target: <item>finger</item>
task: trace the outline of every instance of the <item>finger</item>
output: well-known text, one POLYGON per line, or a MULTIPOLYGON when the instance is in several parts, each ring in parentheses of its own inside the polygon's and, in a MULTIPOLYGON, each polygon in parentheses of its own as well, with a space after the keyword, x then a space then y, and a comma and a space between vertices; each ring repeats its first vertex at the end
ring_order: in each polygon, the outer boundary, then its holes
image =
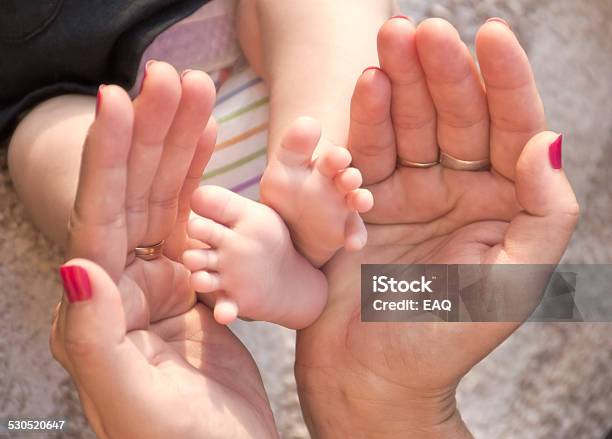
POLYGON ((178 107, 181 95, 180 82, 175 69, 167 63, 150 61, 146 67, 142 90, 140 94, 134 102, 134 130, 128 168, 128 184, 126 196, 126 204, 128 231, 128 250, 133 250, 136 246, 141 245, 147 229, 148 201, 151 185, 160 163, 164 142, 178 107))
POLYGON ((351 100, 348 148, 352 156, 352 165, 360 170, 363 176, 364 184, 369 185, 382 181, 389 177, 396 169, 397 159, 394 134, 390 111, 391 103, 391 84, 385 73, 375 67, 365 71, 358 80, 351 100))
POLYGON ((247 204, 240 202, 243 199, 238 195, 227 189, 216 186, 203 186, 194 192, 192 199, 192 208, 195 213, 228 227, 233 227, 246 213, 247 204))
POLYGON ((79 384, 99 409, 103 410, 102 418, 120 420, 126 416, 125 409, 130 404, 129 416, 133 417, 146 412, 152 393, 152 371, 147 361, 135 347, 126 338, 126 327, 119 292, 114 282, 102 268, 92 262, 78 259, 70 261, 61 269, 66 292, 65 332, 62 342, 65 352, 73 367, 72 371, 79 384), (107 390, 113 388, 112 393, 107 390))
POLYGON ((523 148, 534 135, 546 129, 546 120, 543 106, 527 56, 512 31, 505 25, 497 21, 491 21, 481 28, 476 39, 476 47, 482 74, 484 79, 491 118, 491 157, 493 168, 507 178, 514 180, 516 165, 523 148))
POLYGON ((346 224, 345 237, 345 249, 349 251, 359 251, 367 244, 367 230, 363 221, 358 213, 354 213, 349 216, 346 224))
POLYGON ((182 259, 183 263, 189 270, 193 272, 201 270, 217 271, 219 267, 219 255, 217 251, 208 249, 191 249, 184 252, 182 259))
POLYGON ((365 189, 357 189, 347 194, 347 203, 350 209, 356 212, 361 213, 365 213, 369 211, 373 208, 374 204, 374 199, 372 194, 369 190, 365 189))
POLYGON ((222 325, 227 325, 231 323, 237 319, 239 312, 237 303, 233 300, 224 295, 220 294, 217 298, 214 308, 214 317, 217 322, 222 325))
POLYGON ((123 255, 127 255, 126 240, 127 234, 125 214, 125 197, 127 182, 127 165, 131 142, 133 123, 133 107, 129 97, 123 89, 115 86, 107 86, 100 89, 98 100, 97 116, 89 131, 84 147, 75 205, 70 222, 70 232, 68 250, 69 257, 80 257, 92 260, 104 267, 113 278, 117 280, 125 265, 125 260, 123 255))
POLYGON ((223 245, 223 243, 232 232, 230 229, 207 218, 199 217, 190 221, 187 227, 187 231, 190 238, 198 240, 210 246, 217 248, 223 245))
POLYGON ((53 358, 65 369, 72 378, 75 383, 78 394, 85 414, 89 423, 96 434, 101 437, 103 431, 100 417, 93 401, 79 383, 73 371, 73 367, 65 351, 63 341, 65 332, 66 310, 68 304, 64 299, 56 306, 50 334, 49 345, 53 358))
POLYGON ((64 340, 66 316, 66 310, 69 303, 63 295, 61 302, 56 306, 49 341, 49 346, 53 357, 68 373, 74 381, 84 412, 94 432, 100 436, 103 431, 101 420, 97 409, 94 403, 85 390, 80 384, 74 372, 74 368, 68 356, 65 351, 63 340, 64 340))
POLYGON ((324 151, 316 160, 316 168, 320 174, 329 179, 336 177, 339 172, 347 168, 350 164, 352 159, 349 151, 344 148, 335 146, 337 147, 332 147, 324 151))
POLYGON ((272 160, 277 160, 283 164, 290 167, 301 167, 305 168, 309 167, 312 161, 313 154, 321 137, 321 124, 316 120, 309 117, 300 117, 292 124, 284 135, 280 146, 272 155, 272 160))
POLYGON ((516 173, 516 193, 519 202, 524 209, 510 224, 502 247, 492 249, 495 263, 546 264, 557 264, 565 251, 579 219, 579 207, 570 184, 561 168, 561 150, 562 138, 557 134, 549 132, 542 132, 529 141, 518 161, 516 173))
POLYGON ((363 180, 360 171, 355 168, 349 168, 340 172, 335 178, 335 183, 338 190, 342 193, 347 193, 353 190, 357 189, 362 186, 363 180))
POLYGON ((476 66, 468 48, 462 41, 456 29, 449 23, 441 19, 429 19, 419 25, 416 37, 418 53, 437 114, 437 139, 441 151, 461 160, 481 160, 489 158, 489 123, 487 101, 476 66))
POLYGON ((391 80, 392 88, 391 114, 394 128, 398 155, 400 159, 418 163, 431 163, 437 161, 439 152, 436 134, 436 113, 417 51, 416 38, 416 31, 413 23, 409 20, 399 17, 390 20, 382 26, 378 36, 378 48, 381 65, 391 80))
POLYGON ((193 159, 198 142, 209 120, 215 100, 215 87, 209 76, 202 72, 192 71, 184 75, 182 79, 182 92, 181 101, 174 120, 166 138, 160 164, 153 182, 149 199, 149 207, 148 228, 144 241, 144 245, 153 245, 169 236, 177 218, 178 212, 178 198, 193 159))
POLYGON ((177 219, 171 235, 167 238, 164 253, 167 257, 175 261, 179 261, 182 253, 186 248, 191 248, 191 244, 187 240, 187 225, 189 221, 191 213, 191 198, 194 192, 199 186, 205 169, 214 151, 217 135, 217 122, 211 117, 199 141, 190 167, 179 195, 179 203, 177 219))

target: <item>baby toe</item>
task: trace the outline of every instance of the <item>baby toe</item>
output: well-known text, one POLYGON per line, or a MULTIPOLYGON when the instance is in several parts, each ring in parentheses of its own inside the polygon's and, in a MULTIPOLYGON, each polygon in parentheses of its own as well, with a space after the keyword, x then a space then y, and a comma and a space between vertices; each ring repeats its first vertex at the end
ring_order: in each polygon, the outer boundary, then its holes
POLYGON ((219 259, 217 251, 208 249, 191 249, 184 252, 182 260, 183 264, 192 272, 203 270, 208 270, 217 271, 219 267, 219 259))
POLYGON ((348 194, 346 198, 348 207, 353 211, 361 213, 365 213, 369 211, 373 208, 374 204, 374 199, 372 194, 369 190, 365 189, 357 189, 352 191, 348 194))
POLYGON ((282 139, 280 147, 274 153, 272 158, 287 166, 294 167, 307 167, 311 164, 313 154, 321 136, 321 127, 319 122, 314 119, 307 117, 299 117, 289 128, 282 139))
POLYGON ((345 241, 344 248, 348 251, 359 251, 367 244, 367 230, 363 221, 358 213, 352 213, 347 220, 345 231, 345 241))
POLYGON ((221 280, 219 274, 215 273, 211 273, 206 271, 195 271, 190 277, 190 281, 192 288, 196 291, 200 293, 210 293, 221 290, 221 280))
POLYGON ((213 247, 220 247, 231 230, 207 218, 198 217, 190 221, 188 225, 187 232, 190 238, 198 240, 213 247))
POLYGON ((339 173, 335 178, 336 186, 340 192, 345 194, 351 191, 358 189, 362 185, 363 181, 360 171, 355 168, 347 168, 339 173))
POLYGON ((214 317, 217 322, 222 325, 227 325, 231 323, 238 318, 239 309, 237 303, 228 297, 221 296, 217 298, 214 309, 214 317))
POLYGON ((351 154, 345 148, 337 147, 333 147, 324 152, 317 160, 316 169, 323 175, 328 178, 333 178, 337 175, 339 171, 343 170, 349 166, 352 160, 351 154))

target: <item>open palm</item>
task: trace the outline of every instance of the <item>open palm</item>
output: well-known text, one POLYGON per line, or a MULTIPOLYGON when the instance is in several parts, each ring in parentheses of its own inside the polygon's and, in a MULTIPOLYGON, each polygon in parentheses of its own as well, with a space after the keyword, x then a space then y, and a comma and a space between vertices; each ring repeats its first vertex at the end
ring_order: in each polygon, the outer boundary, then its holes
POLYGON ((186 234, 190 198, 215 145, 216 125, 210 117, 215 95, 212 81, 202 72, 188 72, 181 79, 170 65, 158 62, 149 66, 143 91, 133 104, 122 89, 111 85, 101 90, 96 117, 85 145, 77 197, 70 227, 69 256, 72 260, 63 268, 63 275, 69 289, 89 284, 91 299, 70 302, 65 298, 58 308, 51 339, 52 352, 75 380, 87 417, 98 436, 106 438, 229 437, 275 437, 277 432, 257 367, 247 350, 229 330, 215 322, 211 311, 199 302, 189 283, 189 272, 178 260, 183 251, 192 244, 186 234), (164 256, 150 262, 134 256, 136 247, 153 245, 165 240, 164 256))
POLYGON ((370 240, 365 250, 355 255, 341 253, 325 267, 330 287, 329 305, 317 324, 299 333, 296 373, 307 418, 316 426, 322 405, 317 390, 334 377, 334 386, 354 405, 364 407, 364 401, 390 408, 384 413, 368 410, 380 423, 396 409, 403 409, 400 419, 411 419, 416 428, 432 420, 412 416, 403 403, 427 399, 432 407, 441 407, 436 423, 455 416, 454 391, 460 379, 518 327, 519 323, 474 324, 446 323, 367 324, 360 321, 360 264, 557 264, 567 246, 578 217, 578 207, 572 189, 558 165, 559 135, 546 131, 545 116, 528 60, 512 31, 498 20, 485 24, 479 33, 476 42, 482 77, 456 30, 444 20, 427 20, 416 29, 410 21, 397 18, 386 22, 379 34, 379 54, 382 70, 369 69, 360 77, 353 99, 349 146, 356 167, 362 171, 365 184, 375 197, 375 208, 365 216, 370 240), (424 170, 400 165, 402 161, 429 163, 437 161, 441 151, 464 161, 491 159, 491 169, 479 172, 456 171, 439 165, 424 170))

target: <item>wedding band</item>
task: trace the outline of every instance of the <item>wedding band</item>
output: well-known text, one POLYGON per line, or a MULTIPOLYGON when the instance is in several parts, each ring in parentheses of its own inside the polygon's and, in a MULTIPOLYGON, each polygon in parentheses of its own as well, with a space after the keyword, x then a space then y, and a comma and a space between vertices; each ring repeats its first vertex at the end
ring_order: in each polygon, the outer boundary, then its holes
POLYGON ((440 163, 443 167, 454 170, 461 171, 481 171, 488 170, 490 166, 490 160, 486 159, 473 161, 460 160, 444 152, 441 152, 441 156, 440 163))
POLYGON ((426 169, 431 168, 438 165, 439 161, 434 162, 426 163, 413 162, 408 160, 403 159, 399 159, 398 164, 399 162, 399 166, 403 167, 419 169, 426 169))
POLYGON ((163 250, 165 242, 166 241, 162 241, 152 246, 144 247, 135 247, 135 256, 143 260, 148 261, 154 260, 160 258, 163 254, 163 250))

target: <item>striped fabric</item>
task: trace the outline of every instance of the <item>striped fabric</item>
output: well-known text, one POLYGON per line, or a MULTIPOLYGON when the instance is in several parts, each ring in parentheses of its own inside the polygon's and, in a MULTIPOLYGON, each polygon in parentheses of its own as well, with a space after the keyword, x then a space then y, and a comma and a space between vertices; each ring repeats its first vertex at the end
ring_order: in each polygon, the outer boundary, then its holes
POLYGON ((218 140, 215 152, 202 178, 202 184, 210 184, 224 187, 254 200, 259 200, 259 182, 266 165, 268 116, 269 110, 267 88, 251 69, 247 68, 234 74, 222 84, 219 90, 217 104, 213 113, 219 124, 218 140))

